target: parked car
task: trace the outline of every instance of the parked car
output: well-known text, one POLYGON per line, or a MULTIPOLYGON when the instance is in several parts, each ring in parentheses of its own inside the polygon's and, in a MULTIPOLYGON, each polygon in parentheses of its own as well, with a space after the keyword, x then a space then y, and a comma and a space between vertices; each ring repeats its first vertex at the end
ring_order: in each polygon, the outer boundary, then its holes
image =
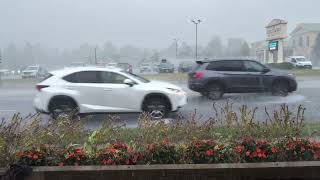
POLYGON ((111 63, 107 63, 106 66, 107 67, 112 68, 117 67, 118 63, 114 62, 109 62, 111 63))
POLYGON ((84 62, 72 62, 69 67, 83 67, 88 66, 88 64, 84 62))
POLYGON ((174 65, 165 59, 162 59, 159 65, 159 73, 173 73, 174 71, 174 65))
POLYGON ((152 72, 153 70, 152 64, 150 63, 142 63, 140 66, 140 71, 141 73, 146 72, 152 72))
POLYGON ((291 56, 288 58, 288 62, 292 64, 294 67, 299 68, 303 68, 312 69, 312 62, 308 60, 303 56, 291 56))
POLYGON ((6 76, 10 75, 10 71, 7 69, 0 69, 0 76, 6 76))
POLYGON ((46 70, 42 67, 38 65, 32 65, 34 66, 29 66, 23 70, 22 70, 21 74, 22 78, 41 78, 46 76, 47 72, 47 70, 46 70))
POLYGON ((191 61, 184 61, 180 63, 179 62, 178 71, 178 72, 183 73, 191 71, 193 64, 191 61))
POLYGON ((116 68, 110 68, 85 67, 81 68, 73 68, 60 70, 51 72, 47 79, 36 85, 38 92, 34 100, 34 105, 37 110, 44 113, 49 113, 55 118, 67 113, 74 112, 75 110, 79 113, 99 113, 122 112, 149 112, 152 117, 158 119, 166 116, 171 111, 176 111, 181 107, 185 105, 187 101, 186 93, 179 87, 169 83, 157 81, 150 81, 139 76, 116 68))
POLYGON ((117 66, 118 67, 123 70, 128 72, 132 73, 132 65, 128 63, 118 63, 117 66))
POLYGON ((220 99, 224 93, 238 93, 261 92, 271 91, 275 95, 287 96, 289 92, 297 91, 297 83, 293 75, 283 72, 270 69, 256 61, 250 60, 215 60, 211 61, 197 61, 197 64, 189 74, 188 86, 192 90, 198 92, 212 100, 220 99))

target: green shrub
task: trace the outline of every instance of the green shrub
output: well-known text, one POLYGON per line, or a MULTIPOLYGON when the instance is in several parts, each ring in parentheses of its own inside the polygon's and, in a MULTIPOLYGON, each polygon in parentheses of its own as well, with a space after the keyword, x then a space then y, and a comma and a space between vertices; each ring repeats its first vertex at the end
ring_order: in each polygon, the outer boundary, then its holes
MULTIPOLYGON (((320 126, 316 124, 304 124, 304 108, 300 105, 295 112, 290 111, 288 105, 281 105, 278 110, 270 112, 266 109, 264 110, 268 118, 263 121, 257 120, 255 115, 258 108, 250 108, 245 105, 235 108, 232 103, 227 103, 219 107, 213 103, 213 112, 214 116, 204 121, 199 121, 197 111, 192 112, 186 117, 181 117, 169 123, 162 121, 154 121, 145 113, 138 119, 138 128, 128 128, 117 117, 107 117, 102 126, 95 130, 84 130, 83 125, 86 120, 77 120, 65 118, 57 120, 51 120, 45 125, 37 114, 23 118, 18 114, 11 119, 0 123, 0 166, 5 166, 18 161, 22 163, 33 165, 59 165, 120 164, 150 164, 201 163, 242 162, 294 160, 289 154, 301 153, 297 151, 286 151, 287 157, 277 156, 276 152, 271 157, 272 149, 282 149, 284 141, 279 141, 286 137, 293 137, 300 138, 305 136, 318 138, 320 126), (271 144, 262 144, 259 148, 268 155, 268 159, 263 158, 264 154, 254 155, 254 148, 259 147, 258 138, 271 144), (26 155, 30 150, 37 155, 35 160, 27 156, 19 157, 19 151, 26 155), (250 144, 243 144, 243 137, 254 137, 250 144), (106 153, 110 148, 116 149, 117 154, 106 153), (47 147, 45 156, 40 147, 47 147), (123 142, 125 149, 119 146, 118 142, 123 142), (250 157, 245 156, 246 151, 250 151, 250 157), (48 159, 39 160, 42 155, 48 159), (208 144, 205 140, 215 140, 208 144), (206 157, 207 150, 210 155, 206 157), (197 143, 203 144, 198 147, 197 143)), ((309 161, 317 155, 317 146, 311 145, 312 152, 306 151, 298 157, 309 161)), ((276 151, 282 155, 284 152, 276 151)), ((306 149, 310 146, 305 145, 306 149)))

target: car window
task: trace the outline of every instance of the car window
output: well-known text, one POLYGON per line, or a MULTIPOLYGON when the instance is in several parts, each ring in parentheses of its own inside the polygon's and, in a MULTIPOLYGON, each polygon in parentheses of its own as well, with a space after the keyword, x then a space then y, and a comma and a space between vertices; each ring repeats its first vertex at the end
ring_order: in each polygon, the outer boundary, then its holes
POLYGON ((209 63, 206 69, 206 70, 219 71, 244 71, 243 65, 241 61, 238 61, 229 60, 225 61, 214 61, 209 63))
POLYGON ((247 71, 252 72, 261 72, 263 71, 265 67, 258 63, 253 61, 244 61, 244 66, 247 71))
POLYGON ((294 63, 298 62, 294 59, 292 59, 292 62, 294 63))
POLYGON ((149 80, 135 74, 127 72, 122 72, 128 75, 129 76, 131 76, 136 79, 144 83, 149 83, 150 81, 149 80))
POLYGON ((94 71, 81 71, 83 72, 78 72, 65 76, 63 79, 69 82, 76 83, 99 83, 100 81, 98 76, 98 72, 94 71))
POLYGON ((128 78, 124 76, 117 73, 111 72, 100 72, 101 83, 105 83, 118 84, 123 84, 124 80, 128 78))

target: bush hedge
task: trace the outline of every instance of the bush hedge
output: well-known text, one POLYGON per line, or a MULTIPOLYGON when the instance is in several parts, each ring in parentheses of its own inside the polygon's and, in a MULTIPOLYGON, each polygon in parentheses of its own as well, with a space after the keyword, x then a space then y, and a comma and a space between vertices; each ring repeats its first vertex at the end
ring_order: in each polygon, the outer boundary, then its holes
POLYGON ((0 166, 17 163, 35 166, 55 165, 102 165, 143 164, 166 164, 189 163, 222 163, 245 162, 280 161, 307 160, 318 160, 319 154, 319 144, 310 138, 318 138, 320 126, 316 124, 304 124, 304 117, 305 108, 300 106, 293 113, 287 105, 281 105, 278 110, 270 112, 264 108, 267 120, 257 120, 255 115, 258 108, 250 108, 245 105, 235 108, 232 103, 227 103, 220 106, 213 105, 212 109, 214 116, 205 121, 197 119, 197 112, 195 111, 186 117, 180 117, 168 123, 164 121, 154 121, 146 114, 141 115, 136 128, 127 128, 123 122, 117 117, 109 116, 98 129, 90 130, 83 128, 87 122, 91 122, 91 118, 78 120, 68 118, 54 119, 44 123, 38 114, 23 118, 18 114, 11 119, 0 123, 0 166))
POLYGON ((166 140, 158 143, 147 144, 143 149, 139 150, 122 143, 109 144, 107 147, 100 149, 97 153, 91 154, 84 149, 77 147, 73 147, 69 149, 50 149, 50 147, 40 146, 36 146, 28 150, 18 152, 18 163, 33 166, 67 166, 90 165, 134 165, 163 164, 201 164, 224 163, 237 163, 260 162, 301 161, 309 161, 320 160, 320 143, 307 138, 300 138, 289 137, 281 139, 275 139, 272 141, 257 140, 252 138, 245 138, 238 142, 232 142, 225 144, 212 140, 196 140, 186 144, 173 144, 166 140))

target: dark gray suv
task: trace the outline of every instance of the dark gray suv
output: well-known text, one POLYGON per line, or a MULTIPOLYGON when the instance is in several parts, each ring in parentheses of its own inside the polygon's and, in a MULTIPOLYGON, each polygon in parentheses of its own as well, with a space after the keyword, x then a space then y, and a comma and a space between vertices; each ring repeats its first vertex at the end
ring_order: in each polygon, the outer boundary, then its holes
POLYGON ((294 76, 284 72, 273 70, 254 60, 232 60, 220 59, 222 60, 202 61, 197 61, 197 64, 189 74, 188 86, 192 90, 198 92, 212 100, 220 99, 224 93, 239 93, 262 92, 272 92, 272 95, 287 96, 289 92, 297 91, 297 83, 294 76))

